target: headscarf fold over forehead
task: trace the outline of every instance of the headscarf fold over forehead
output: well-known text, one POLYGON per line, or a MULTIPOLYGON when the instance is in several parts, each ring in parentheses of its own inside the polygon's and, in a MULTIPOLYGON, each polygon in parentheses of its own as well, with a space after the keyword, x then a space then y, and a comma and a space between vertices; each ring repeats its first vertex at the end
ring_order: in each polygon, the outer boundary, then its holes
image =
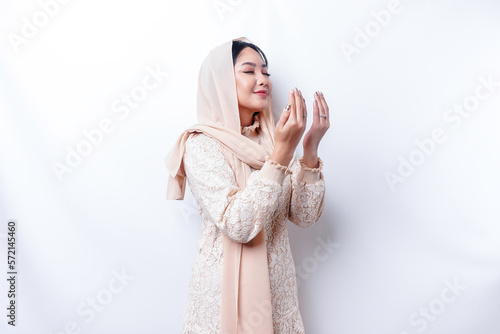
MULTIPOLYGON (((232 55, 232 40, 215 47, 205 59, 199 72, 197 103, 197 113, 198 123, 185 130, 179 137, 164 161, 169 173, 167 190, 167 199, 184 199, 186 176, 183 163, 183 157, 186 139, 195 132, 202 132, 219 142, 226 158, 233 171, 238 185, 241 189, 245 188, 247 179, 251 174, 251 168, 261 169, 265 162, 265 158, 273 153, 274 145, 274 133, 275 125, 271 108, 272 100, 270 92, 268 107, 256 116, 260 123, 262 140, 262 145, 242 135, 232 55)), ((244 324, 248 324, 252 315, 260 314, 263 320, 248 333, 265 334, 273 334, 271 297, 264 227, 250 242, 242 244, 232 240, 223 233, 223 274, 221 293, 221 333, 226 334, 242 333, 244 324)), ((251 43, 246 37, 234 39, 251 43)))

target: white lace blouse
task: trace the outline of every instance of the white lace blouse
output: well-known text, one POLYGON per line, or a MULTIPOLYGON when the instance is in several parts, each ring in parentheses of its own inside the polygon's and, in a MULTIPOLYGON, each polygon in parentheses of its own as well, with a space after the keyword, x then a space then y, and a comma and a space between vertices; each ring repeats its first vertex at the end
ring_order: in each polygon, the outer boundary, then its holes
MULTIPOLYGON (((261 170, 253 170, 244 189, 239 189, 232 170, 223 153, 219 143, 203 133, 195 133, 187 139, 184 157, 184 165, 188 184, 198 204, 202 220, 202 236, 198 243, 198 254, 193 267, 189 290, 188 304, 184 314, 184 334, 220 334, 221 291, 223 254, 222 233, 239 242, 247 242, 265 227, 273 312, 274 334, 294 334, 305 333, 298 303, 298 294, 294 262, 290 248, 286 225, 288 220, 301 227, 311 226, 319 219, 324 209, 325 184, 322 172, 322 160, 318 168, 310 168, 295 158, 291 162, 291 173, 287 173, 268 157, 261 170)), ((260 141, 258 119, 253 124, 242 128, 242 134, 258 142, 260 141)))

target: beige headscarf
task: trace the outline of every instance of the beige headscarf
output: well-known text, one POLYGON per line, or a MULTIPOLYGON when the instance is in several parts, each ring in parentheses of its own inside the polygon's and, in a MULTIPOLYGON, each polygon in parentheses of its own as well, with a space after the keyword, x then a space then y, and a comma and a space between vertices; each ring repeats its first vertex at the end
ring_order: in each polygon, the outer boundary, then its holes
MULTIPOLYGON (((234 172, 238 186, 242 189, 246 186, 246 181, 252 172, 250 168, 261 169, 265 162, 266 156, 271 156, 274 146, 274 134, 275 124, 271 109, 271 95, 270 93, 268 107, 257 115, 262 132, 263 142, 262 146, 241 134, 241 128, 232 55, 232 40, 215 47, 205 59, 200 69, 197 102, 197 114, 199 123, 185 130, 178 139, 165 160, 169 175, 167 191, 167 199, 184 199, 186 177, 182 159, 187 138, 194 132, 203 132, 219 142, 227 159, 234 172)), ((241 333, 246 328, 246 333, 273 334, 271 298, 265 234, 264 228, 249 242, 244 244, 236 242, 223 234, 223 246, 224 250, 222 290, 221 334, 241 333)), ((251 43, 246 37, 234 39, 251 43)))

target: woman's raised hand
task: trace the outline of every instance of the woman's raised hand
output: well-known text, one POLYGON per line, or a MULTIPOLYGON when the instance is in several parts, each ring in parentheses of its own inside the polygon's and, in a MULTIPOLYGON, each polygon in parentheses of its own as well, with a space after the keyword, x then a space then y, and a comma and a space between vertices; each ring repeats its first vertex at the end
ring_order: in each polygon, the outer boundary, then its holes
POLYGON ((287 166, 292 158, 295 150, 306 128, 306 118, 302 115, 307 115, 306 105, 301 93, 297 88, 291 90, 289 94, 287 107, 283 110, 280 118, 275 128, 275 145, 274 150, 270 158, 274 160, 282 165, 287 166))
MULTIPOLYGON (((290 90, 288 105, 282 113, 275 130, 275 148, 270 158, 276 161, 282 165, 287 166, 292 158, 295 150, 306 128, 307 118, 303 115, 307 115, 307 111, 304 99, 300 91, 296 89, 290 90)), ((313 123, 305 136, 303 141, 304 163, 309 167, 314 168, 318 166, 318 149, 320 141, 330 126, 329 119, 329 109, 325 99, 321 92, 316 92, 314 96, 315 99, 313 107, 313 123)))
POLYGON ((321 92, 316 92, 314 96, 315 100, 313 106, 313 123, 303 139, 303 150, 304 154, 303 159, 304 163, 309 167, 314 168, 318 167, 318 149, 320 141, 330 126, 330 120, 329 109, 325 99, 321 92))

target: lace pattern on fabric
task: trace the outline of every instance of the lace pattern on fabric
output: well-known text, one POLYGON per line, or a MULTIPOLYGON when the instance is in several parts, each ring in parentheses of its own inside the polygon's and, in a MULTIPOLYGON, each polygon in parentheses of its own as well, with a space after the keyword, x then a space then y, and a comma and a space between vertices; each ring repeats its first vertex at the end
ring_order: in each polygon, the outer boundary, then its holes
POLYGON ((324 209, 325 183, 321 172, 318 182, 312 183, 303 182, 298 179, 298 174, 304 168, 296 159, 291 162, 290 174, 286 175, 283 185, 268 179, 257 170, 253 170, 244 189, 238 188, 233 172, 223 153, 219 143, 203 133, 195 133, 188 138, 184 155, 184 165, 189 187, 198 204, 202 221, 201 229, 202 235, 198 243, 198 253, 193 268, 189 288, 188 304, 184 314, 184 334, 220 334, 221 295, 223 252, 222 233, 239 242, 248 242, 264 227, 265 231, 272 299, 274 334, 304 334, 304 328, 299 308, 295 267, 290 248, 286 225, 289 221, 301 227, 311 226, 319 219, 324 209))

